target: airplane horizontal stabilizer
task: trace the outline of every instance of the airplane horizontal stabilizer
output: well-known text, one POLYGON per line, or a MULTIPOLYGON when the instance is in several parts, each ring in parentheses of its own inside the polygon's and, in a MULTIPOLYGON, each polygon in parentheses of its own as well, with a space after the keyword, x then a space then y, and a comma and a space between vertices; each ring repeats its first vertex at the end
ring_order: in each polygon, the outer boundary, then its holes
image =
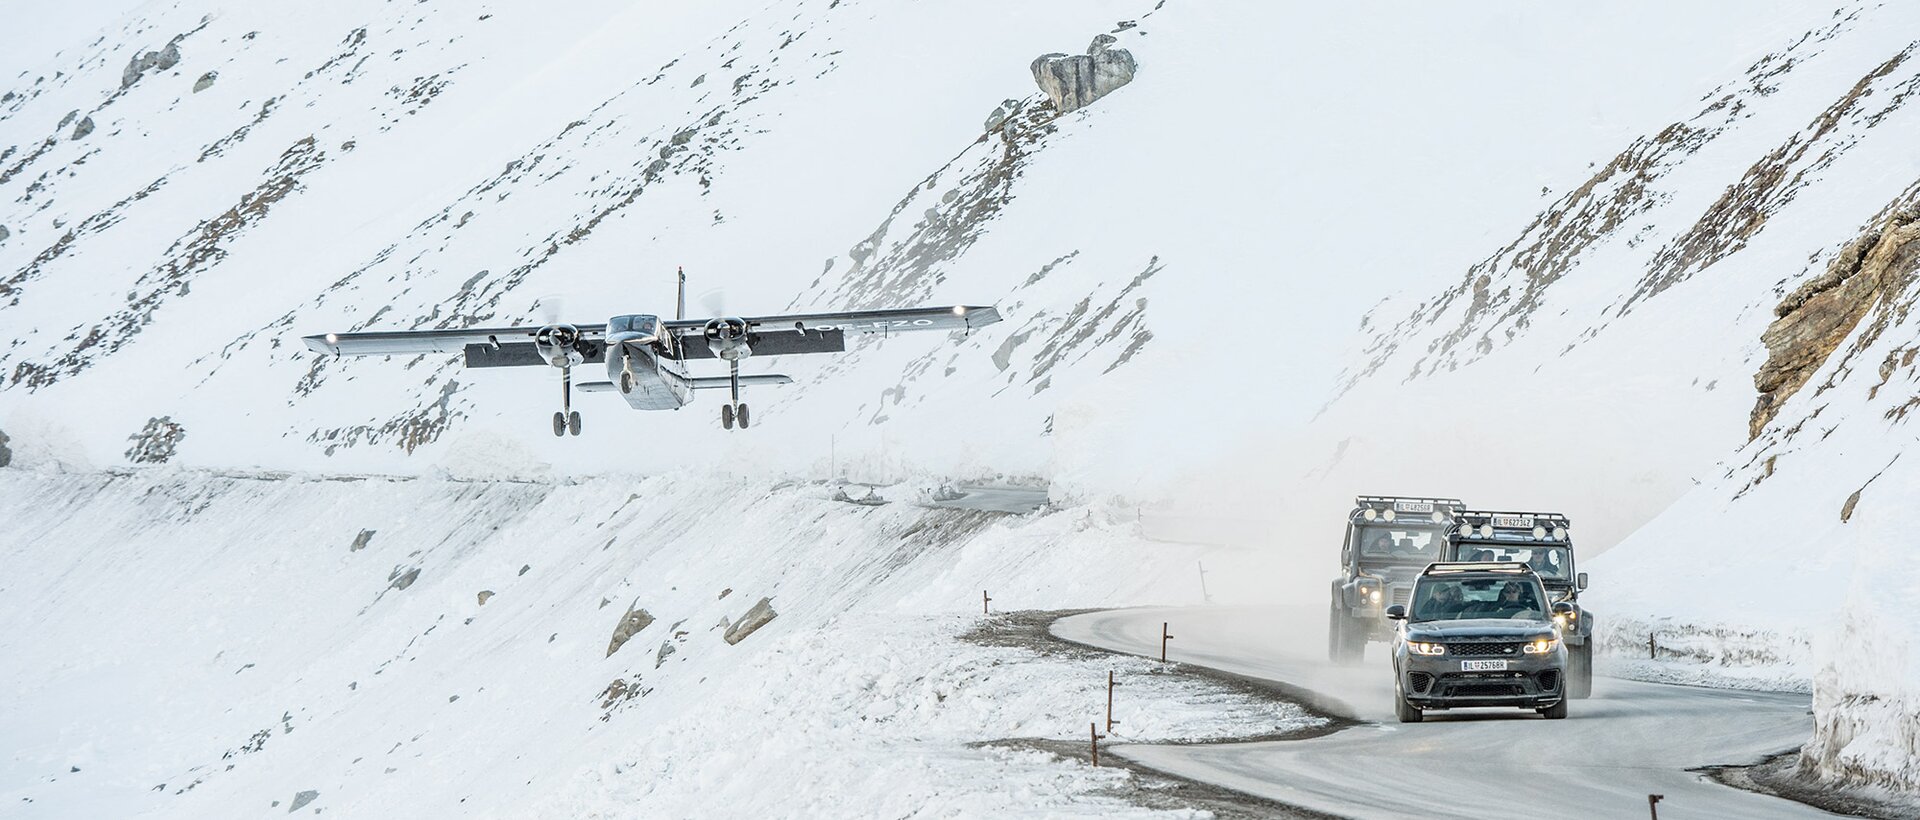
MULTIPOLYGON (((759 385, 788 384, 793 381, 791 377, 780 374, 741 375, 738 380, 742 386, 759 385)), ((692 389, 729 389, 731 382, 729 377, 696 377, 688 379, 692 389)))

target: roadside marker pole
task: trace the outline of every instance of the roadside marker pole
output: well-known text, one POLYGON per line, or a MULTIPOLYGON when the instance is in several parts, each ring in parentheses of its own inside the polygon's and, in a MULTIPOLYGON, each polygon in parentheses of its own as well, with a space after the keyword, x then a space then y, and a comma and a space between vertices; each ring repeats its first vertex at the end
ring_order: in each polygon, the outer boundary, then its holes
POLYGON ((1207 571, 1205 570, 1203 562, 1195 561, 1199 569, 1200 583, 1203 595, 1203 603, 1211 603, 1211 596, 1207 589, 1205 578, 1207 571))
POLYGON ((989 604, 991 600, 988 596, 987 591, 983 589, 982 593, 983 611, 983 615, 990 615, 989 604))
POLYGON ((1662 800, 1665 795, 1653 794, 1648 794, 1648 802, 1651 820, 1658 820, 1658 817, 1656 804, 1662 800))
POLYGON ((1648 640, 1649 652, 1649 660, 1657 659, 1657 654, 1656 633, 1650 632, 1648 640))
POLYGON ((1107 685, 1107 698, 1106 729, 1110 733, 1115 722, 1113 715, 1113 701, 1114 689, 1118 685, 1115 679, 1115 673, 1110 670, 1107 685))
POLYGON ((1167 659, 1167 642, 1173 638, 1168 630, 1169 626, 1169 622, 1163 622, 1163 630, 1160 661, 1165 662, 1167 659))
POLYGON ((1099 755, 1098 744, 1105 736, 1098 733, 1098 724, 1090 722, 1090 746, 1092 758, 1092 766, 1099 767, 1099 755))

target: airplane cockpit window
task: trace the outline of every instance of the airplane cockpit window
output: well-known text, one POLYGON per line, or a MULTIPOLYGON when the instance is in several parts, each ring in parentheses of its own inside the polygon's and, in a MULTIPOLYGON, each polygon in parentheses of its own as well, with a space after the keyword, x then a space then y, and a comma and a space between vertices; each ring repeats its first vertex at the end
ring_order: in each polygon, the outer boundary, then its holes
POLYGON ((624 315, 613 317, 609 322, 609 333, 630 332, 650 335, 657 333, 658 321, 657 316, 649 315, 624 315))

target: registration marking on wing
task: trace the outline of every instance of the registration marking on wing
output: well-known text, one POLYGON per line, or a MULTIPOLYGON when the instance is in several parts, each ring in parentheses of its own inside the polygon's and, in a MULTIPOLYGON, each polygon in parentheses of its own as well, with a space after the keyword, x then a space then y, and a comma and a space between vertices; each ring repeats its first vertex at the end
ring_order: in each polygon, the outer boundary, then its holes
POLYGON ((1472 671, 1505 671, 1508 667, 1508 660, 1462 660, 1461 665, 1461 671, 1465 672, 1472 671))
POLYGON ((1534 519, 1530 517, 1518 517, 1496 516, 1491 519, 1492 525, 1497 528, 1531 529, 1534 525, 1534 519))

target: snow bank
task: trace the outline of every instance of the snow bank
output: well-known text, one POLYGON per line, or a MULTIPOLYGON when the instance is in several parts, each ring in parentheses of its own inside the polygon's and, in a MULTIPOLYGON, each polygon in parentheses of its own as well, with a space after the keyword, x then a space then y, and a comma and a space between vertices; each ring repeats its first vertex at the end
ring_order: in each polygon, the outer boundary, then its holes
POLYGON ((1122 674, 1121 739, 1166 739, 1272 732, 1302 725, 1298 712, 1151 675, 1144 661, 1082 662, 959 642, 987 588, 997 609, 1188 601, 1189 549, 1140 540, 1136 523, 1082 508, 1024 517, 893 503, 871 506, 830 500, 823 487, 692 476, 496 481, 212 473, 162 468, 116 474, 0 469, 0 653, 0 732, 12 753, 0 763, 0 799, 14 816, 233 816, 283 810, 300 792, 317 791, 311 806, 348 816, 769 815, 767 801, 794 800, 832 814, 834 794, 973 814, 1029 803, 1089 814, 1124 813, 1124 803, 1088 794, 1121 775, 1022 752, 974 748, 968 744, 1011 736, 1075 740, 1100 713, 1107 668, 1122 674), (734 646, 723 641, 725 627, 766 597, 777 616, 734 646), (608 640, 633 608, 652 617, 610 656, 608 640))

